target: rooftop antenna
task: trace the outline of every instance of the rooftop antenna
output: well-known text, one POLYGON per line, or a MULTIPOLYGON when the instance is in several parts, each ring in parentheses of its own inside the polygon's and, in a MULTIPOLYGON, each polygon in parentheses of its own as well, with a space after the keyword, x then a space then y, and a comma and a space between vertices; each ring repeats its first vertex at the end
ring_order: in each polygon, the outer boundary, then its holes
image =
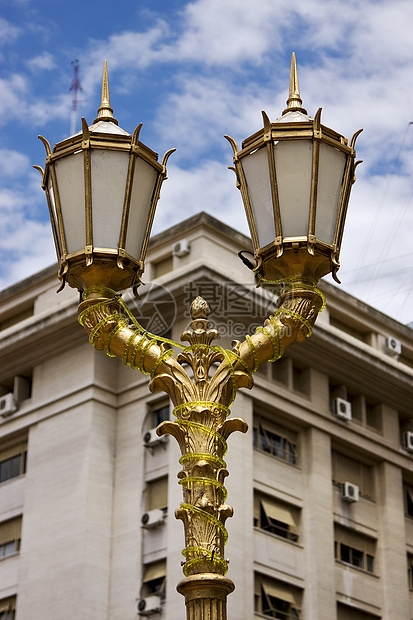
POLYGON ((76 60, 72 61, 73 70, 74 72, 72 81, 69 89, 72 93, 71 124, 70 122, 70 135, 74 135, 76 131, 76 126, 77 106, 80 101, 78 97, 79 92, 83 90, 80 83, 79 76, 79 62, 77 58, 76 60))

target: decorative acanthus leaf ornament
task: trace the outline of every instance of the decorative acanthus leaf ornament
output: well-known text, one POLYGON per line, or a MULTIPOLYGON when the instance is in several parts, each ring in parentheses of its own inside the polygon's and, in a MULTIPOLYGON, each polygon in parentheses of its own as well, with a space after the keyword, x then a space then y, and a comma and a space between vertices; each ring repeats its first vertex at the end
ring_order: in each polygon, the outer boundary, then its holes
POLYGON ((169 379, 166 373, 157 374, 152 380, 150 386, 151 390, 167 387, 175 406, 176 422, 165 421, 157 428, 158 435, 171 434, 177 440, 182 454, 180 462, 184 469, 178 474, 183 490, 183 503, 176 513, 176 517, 184 522, 186 547, 182 553, 185 557, 184 572, 186 576, 208 572, 225 575, 228 566, 224 558, 224 547, 227 540, 225 520, 232 515, 233 509, 225 503, 227 493, 223 482, 228 473, 224 459, 227 448, 226 438, 234 431, 246 432, 247 424, 241 419, 226 419, 238 386, 252 387, 252 378, 247 370, 235 371, 233 365, 235 358, 220 348, 211 344, 219 337, 219 333, 211 328, 208 320, 209 308, 205 300, 198 296, 191 305, 192 322, 187 330, 181 335, 181 340, 189 343, 188 347, 178 354, 177 361, 190 369, 190 374, 180 376, 184 383, 177 391, 174 373, 169 379))

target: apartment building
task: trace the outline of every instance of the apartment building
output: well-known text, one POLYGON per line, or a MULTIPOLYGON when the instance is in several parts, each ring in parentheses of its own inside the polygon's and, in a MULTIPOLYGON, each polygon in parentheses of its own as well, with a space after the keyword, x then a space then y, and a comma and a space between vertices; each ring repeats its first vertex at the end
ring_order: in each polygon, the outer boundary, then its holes
MULTIPOLYGON (((253 390, 240 390, 230 414, 248 421, 248 433, 231 435, 226 457, 228 502, 234 509, 234 517, 227 520, 229 573, 237 588, 228 598, 228 615, 231 620, 278 618, 285 620, 411 620, 413 611, 413 331, 361 302, 325 281, 320 287, 328 300, 310 339, 289 349, 280 361, 262 366, 256 374, 253 390)), ((184 599, 175 591, 182 574, 183 527, 173 516, 183 497, 177 478, 179 451, 174 438, 158 438, 153 429, 172 414, 166 396, 148 393, 148 378, 91 347, 77 320, 78 293, 68 287, 58 294, 55 266, 0 292, 0 620, 132 619, 173 620, 184 617, 184 599)), ((190 321, 189 304, 200 293, 211 306, 211 320, 222 334, 220 344, 226 347, 261 323, 274 310, 274 292, 255 288, 252 275, 236 254, 249 247, 249 239, 202 212, 153 238, 149 249, 141 302, 125 294, 129 308, 147 330, 177 340, 190 321)))

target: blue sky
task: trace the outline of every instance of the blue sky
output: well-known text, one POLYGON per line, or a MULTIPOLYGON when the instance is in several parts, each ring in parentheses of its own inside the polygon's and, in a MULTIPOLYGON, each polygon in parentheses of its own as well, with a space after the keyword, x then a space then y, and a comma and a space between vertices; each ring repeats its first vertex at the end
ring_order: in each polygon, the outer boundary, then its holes
POLYGON ((350 138, 359 127, 365 128, 357 143, 357 157, 365 161, 357 170, 357 182, 353 189, 342 250, 340 277, 343 289, 404 323, 413 321, 412 174, 413 152, 413 70, 413 5, 411 0, 255 0, 166 0, 120 0, 116 3, 44 0, 0 0, 0 288, 5 288, 56 261, 45 199, 34 164, 44 165, 44 148, 36 136, 42 133, 52 145, 70 135, 72 60, 80 60, 81 101, 78 105, 78 130, 83 115, 91 125, 99 105, 103 59, 108 59, 111 104, 121 127, 130 132, 142 121, 141 140, 161 155, 172 146, 178 149, 168 162, 168 179, 163 188, 154 225, 154 234, 202 210, 247 234, 243 205, 231 171, 232 149, 223 136, 228 133, 239 143, 262 126, 261 109, 274 120, 281 114, 287 100, 291 51, 296 51, 302 100, 311 117, 322 106, 322 122, 350 138))

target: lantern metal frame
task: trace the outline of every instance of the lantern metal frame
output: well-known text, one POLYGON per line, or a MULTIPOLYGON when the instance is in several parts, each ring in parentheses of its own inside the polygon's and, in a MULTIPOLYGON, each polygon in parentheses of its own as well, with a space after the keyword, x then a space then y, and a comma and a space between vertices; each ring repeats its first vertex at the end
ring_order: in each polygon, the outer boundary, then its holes
POLYGON ((71 286, 83 291, 92 286, 102 285, 118 291, 132 286, 136 288, 141 282, 141 276, 144 270, 144 262, 157 203, 159 199, 162 183, 167 177, 166 164, 170 154, 176 150, 171 149, 165 153, 161 162, 158 161, 158 154, 138 140, 142 124, 141 122, 131 135, 119 127, 116 132, 106 131, 103 122, 118 126, 110 106, 107 64, 105 59, 103 72, 101 105, 93 125, 89 127, 86 120, 82 117, 82 131, 56 144, 53 150, 45 137, 39 136, 45 147, 47 156, 44 170, 39 166, 33 166, 42 173, 42 187, 46 194, 59 266, 58 276, 61 282, 60 291, 66 282, 71 286), (117 249, 96 247, 94 241, 92 218, 92 176, 91 155, 94 150, 115 151, 129 153, 129 159, 118 245, 117 249), (66 235, 55 164, 62 159, 79 153, 83 151, 85 223, 85 247, 75 252, 68 252, 66 235), (135 168, 135 161, 138 157, 155 169, 157 176, 146 223, 142 246, 139 257, 134 257, 125 249, 135 168), (87 269, 93 264, 93 269, 87 269))
POLYGON ((234 151, 234 167, 229 167, 236 172, 237 186, 241 192, 251 235, 256 265, 251 265, 258 280, 281 280, 297 278, 307 278, 315 282, 331 271, 334 279, 340 284, 337 273, 340 266, 339 257, 351 187, 355 180, 355 170, 360 161, 355 162, 355 142, 362 129, 358 130, 352 137, 349 144, 345 137, 333 130, 321 124, 321 107, 313 119, 307 116, 307 111, 303 108, 299 90, 295 56, 293 52, 291 63, 289 97, 282 117, 274 122, 270 121, 268 115, 263 111, 264 128, 242 141, 242 149, 239 150, 234 139, 226 135, 234 151), (306 140, 312 142, 312 164, 308 227, 307 236, 287 237, 283 235, 275 160, 275 144, 280 141, 295 141, 306 140), (329 244, 316 237, 317 192, 318 188, 320 147, 322 143, 335 148, 345 154, 346 158, 337 214, 333 243, 329 244), (275 234, 274 241, 264 246, 260 246, 252 202, 243 166, 243 159, 262 148, 267 151, 275 234), (299 122, 289 121, 287 115, 292 112, 302 113, 299 122))

